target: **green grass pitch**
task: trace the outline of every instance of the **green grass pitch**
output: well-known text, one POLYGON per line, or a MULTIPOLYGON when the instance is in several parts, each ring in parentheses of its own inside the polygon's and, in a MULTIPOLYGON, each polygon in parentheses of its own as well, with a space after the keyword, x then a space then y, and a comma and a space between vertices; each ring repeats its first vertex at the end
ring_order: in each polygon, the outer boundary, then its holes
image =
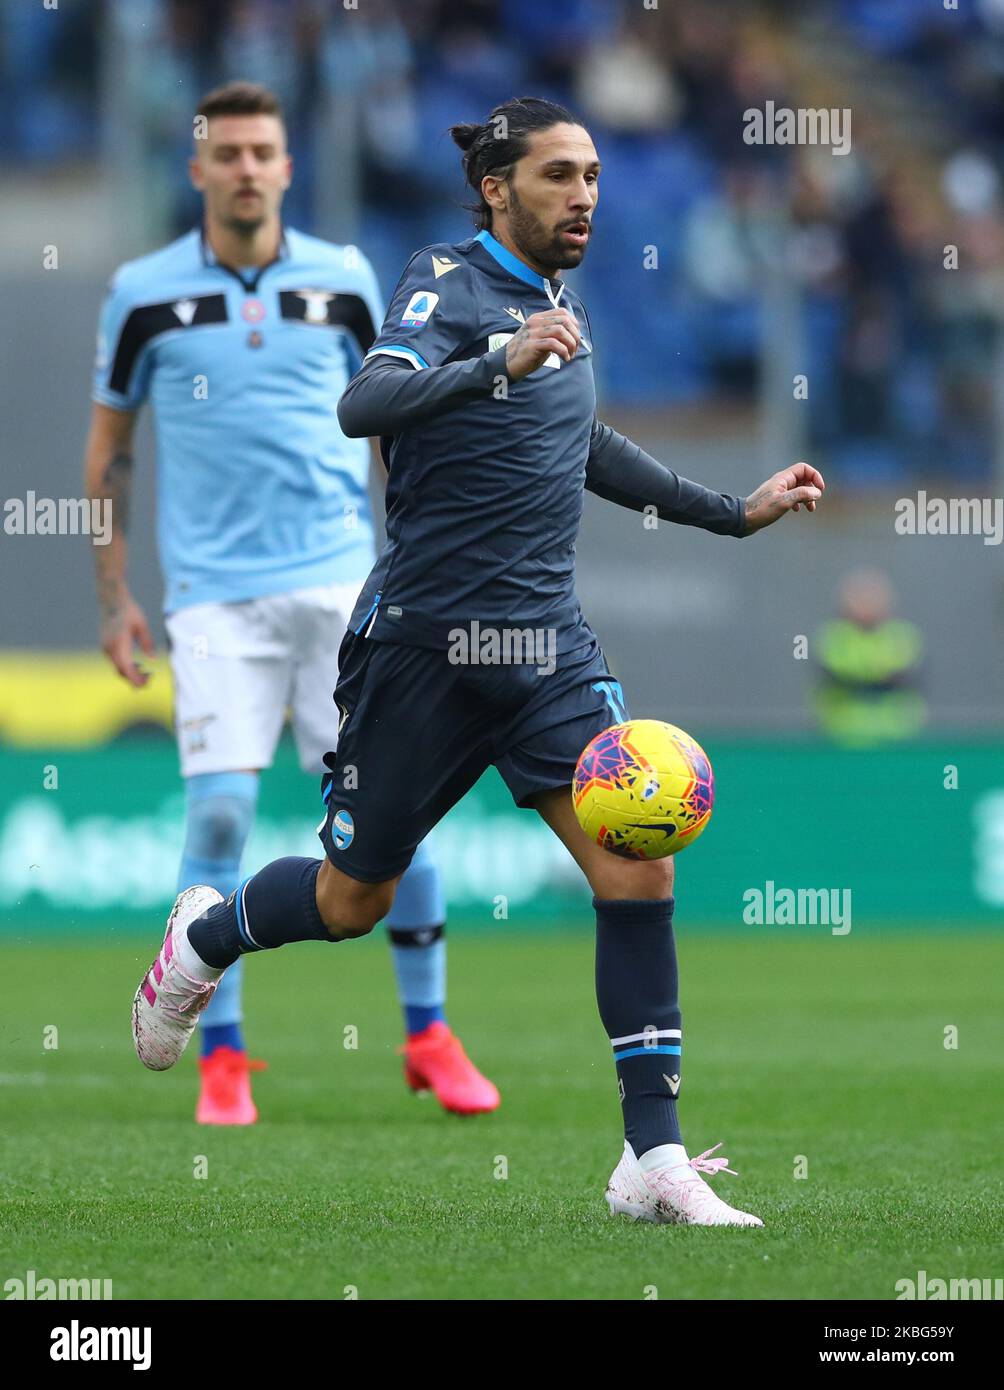
POLYGON ((679 923, 685 1031, 684 1135, 692 1154, 721 1140, 740 1176, 714 1178, 716 1189, 765 1220, 762 1232, 635 1226, 608 1216, 602 1190, 622 1144, 613 1066, 593 1003, 591 934, 585 929, 541 935, 455 932, 450 945, 451 1019, 474 1057, 503 1089, 503 1108, 494 1116, 459 1120, 405 1091, 395 1050, 400 1029, 384 933, 341 946, 297 945, 247 963, 248 1032, 253 1051, 271 1064, 255 1081, 262 1122, 242 1131, 194 1125, 195 1061, 189 1055, 168 1075, 146 1073, 132 1054, 128 1022, 131 996, 157 938, 4 946, 0 1038, 0 1282, 14 1276, 112 1278, 115 1298, 335 1298, 477 1299, 892 1298, 903 1277, 987 1277, 999 1274, 1002 1222, 999 986, 1004 942, 992 936, 935 934, 798 938, 796 929, 750 938, 689 932, 679 923), (58 1049, 42 1046, 48 1025, 58 1028, 58 1049), (943 1046, 948 1026, 958 1028, 958 1049, 943 1046), (350 1027, 358 1028, 358 1048, 342 1045, 350 1027), (807 1178, 794 1177, 798 1155, 807 1160, 807 1178))

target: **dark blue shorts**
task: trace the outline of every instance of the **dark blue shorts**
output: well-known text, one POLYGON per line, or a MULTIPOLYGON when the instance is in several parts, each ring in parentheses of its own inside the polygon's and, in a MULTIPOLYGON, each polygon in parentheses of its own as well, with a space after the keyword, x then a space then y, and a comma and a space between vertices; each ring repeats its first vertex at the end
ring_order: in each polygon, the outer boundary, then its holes
POLYGON ((557 658, 550 674, 536 665, 451 665, 446 650, 379 642, 348 632, 339 651, 340 677, 333 697, 340 713, 337 752, 326 754, 322 791, 328 815, 318 831, 329 860, 351 877, 367 882, 383 881, 404 873, 419 843, 494 763, 519 807, 530 806, 537 793, 570 784, 581 751, 596 734, 628 717, 619 683, 612 676, 594 635, 578 649, 557 658))

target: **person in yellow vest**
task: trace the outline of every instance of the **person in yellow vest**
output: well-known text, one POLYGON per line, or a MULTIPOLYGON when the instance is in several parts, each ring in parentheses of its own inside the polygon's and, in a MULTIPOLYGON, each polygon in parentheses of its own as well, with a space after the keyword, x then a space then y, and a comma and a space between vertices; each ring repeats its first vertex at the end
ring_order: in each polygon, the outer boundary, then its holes
POLYGON ((821 674, 815 692, 815 712, 824 731, 834 741, 849 747, 868 747, 914 737, 925 722, 926 706, 918 687, 924 640, 915 624, 892 617, 893 593, 887 576, 876 570, 857 570, 846 576, 840 591, 840 616, 827 623, 816 638, 815 653, 821 674))

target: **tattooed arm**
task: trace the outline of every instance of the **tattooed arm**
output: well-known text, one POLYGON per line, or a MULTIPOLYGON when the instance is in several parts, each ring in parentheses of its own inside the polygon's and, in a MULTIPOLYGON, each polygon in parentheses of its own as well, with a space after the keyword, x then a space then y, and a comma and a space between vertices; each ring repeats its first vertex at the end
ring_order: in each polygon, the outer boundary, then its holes
POLYGON ((136 413, 120 411, 94 403, 85 457, 85 490, 88 498, 101 500, 110 511, 110 541, 106 544, 94 544, 102 648, 118 672, 133 685, 139 687, 147 683, 150 675, 137 664, 135 650, 136 645, 147 655, 153 655, 155 648, 145 616, 129 592, 127 581, 127 529, 132 481, 132 439, 136 413))

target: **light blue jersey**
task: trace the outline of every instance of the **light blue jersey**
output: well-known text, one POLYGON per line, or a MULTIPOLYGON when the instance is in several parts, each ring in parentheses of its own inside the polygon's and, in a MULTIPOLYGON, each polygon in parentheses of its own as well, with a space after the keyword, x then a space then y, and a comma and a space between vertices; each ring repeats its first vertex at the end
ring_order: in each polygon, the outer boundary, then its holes
POLYGON ((233 602, 315 585, 363 580, 373 564, 373 526, 368 491, 369 445, 343 436, 336 415, 337 400, 372 343, 384 312, 374 272, 361 252, 286 229, 278 258, 267 267, 238 270, 219 264, 199 230, 118 269, 102 311, 92 399, 115 409, 133 411, 149 397, 154 413, 158 459, 158 546, 166 584, 165 611, 203 602, 233 602))

